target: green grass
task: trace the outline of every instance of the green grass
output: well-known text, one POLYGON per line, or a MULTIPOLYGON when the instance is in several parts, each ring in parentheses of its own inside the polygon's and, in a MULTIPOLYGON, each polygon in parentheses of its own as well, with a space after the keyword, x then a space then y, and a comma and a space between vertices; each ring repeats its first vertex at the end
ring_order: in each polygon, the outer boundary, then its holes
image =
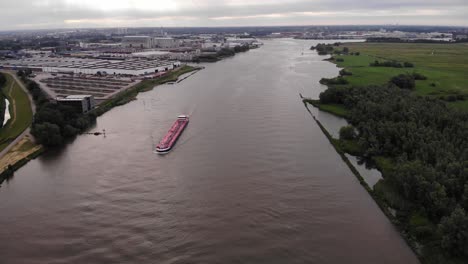
POLYGON ((7 78, 7 82, 2 88, 3 94, 7 97, 10 102, 10 109, 11 118, 4 127, 0 129, 0 151, 2 150, 12 141, 26 129, 31 125, 33 115, 31 107, 29 98, 27 94, 9 74, 5 74, 7 78))
POLYGON ((310 99, 308 98, 304 98, 303 101, 305 103, 309 103, 323 111, 342 117, 346 117, 348 112, 348 111, 343 105, 337 104, 321 104, 319 100, 310 99))
MULTIPOLYGON (((416 72, 426 76, 427 80, 416 81, 416 86, 414 93, 418 95, 437 97, 462 94, 468 99, 468 43, 456 44, 436 44, 414 43, 347 43, 342 45, 348 47, 351 52, 360 52, 360 56, 349 55, 335 56, 345 60, 342 62, 336 62, 339 67, 344 67, 354 75, 344 77, 349 81, 349 85, 358 86, 379 85, 387 83, 391 77, 399 74, 416 72), (410 62, 414 64, 415 68, 370 67, 369 63, 376 60, 395 60, 401 62, 410 62), (434 82, 435 86, 431 86, 434 82)), ((458 108, 468 110, 468 100, 463 101, 451 102, 448 104, 458 108)))

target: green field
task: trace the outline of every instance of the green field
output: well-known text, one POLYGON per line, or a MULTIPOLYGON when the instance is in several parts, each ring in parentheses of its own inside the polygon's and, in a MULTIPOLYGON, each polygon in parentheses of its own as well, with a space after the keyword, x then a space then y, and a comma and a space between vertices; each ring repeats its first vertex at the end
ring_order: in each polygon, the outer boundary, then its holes
POLYGON ((29 127, 32 121, 33 114, 32 111, 29 98, 27 94, 16 82, 10 75, 4 73, 7 78, 7 82, 2 88, 2 93, 7 97, 10 102, 9 111, 10 109, 11 118, 4 127, 0 129, 0 151, 2 150, 12 141, 26 129, 29 127))
POLYGON ((360 56, 348 55, 337 55, 336 58, 343 58, 345 62, 337 62, 337 66, 345 68, 353 73, 353 75, 345 77, 351 85, 359 86, 368 85, 379 85, 387 83, 391 77, 400 74, 417 72, 427 77, 427 80, 420 80, 416 81, 415 94, 442 98, 451 95, 464 95, 465 101, 450 102, 449 104, 459 108, 468 110, 468 43, 454 44, 399 43, 347 43, 340 46, 343 47, 348 47, 351 52, 360 52, 360 56), (389 60, 394 60, 400 62, 410 62, 414 64, 415 68, 372 67, 368 64, 376 60, 382 61, 389 60))

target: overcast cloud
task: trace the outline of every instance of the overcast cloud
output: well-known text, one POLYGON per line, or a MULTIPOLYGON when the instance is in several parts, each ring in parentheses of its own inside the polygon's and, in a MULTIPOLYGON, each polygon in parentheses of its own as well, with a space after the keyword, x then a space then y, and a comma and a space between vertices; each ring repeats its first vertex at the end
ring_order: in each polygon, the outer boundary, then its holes
POLYGON ((209 26, 319 25, 370 24, 443 25, 468 26, 468 0, 390 0, 384 1, 369 0, 365 1, 357 0, 285 0, 279 1, 269 0, 91 0, 0 0, 0 30, 56 28, 113 27, 209 26))

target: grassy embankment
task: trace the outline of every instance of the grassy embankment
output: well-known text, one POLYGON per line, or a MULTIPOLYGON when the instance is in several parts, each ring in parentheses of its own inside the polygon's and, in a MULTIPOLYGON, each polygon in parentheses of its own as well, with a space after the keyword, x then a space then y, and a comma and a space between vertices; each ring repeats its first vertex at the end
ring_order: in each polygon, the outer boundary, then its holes
POLYGON ((0 151, 4 149, 12 141, 31 125, 33 115, 31 107, 29 98, 25 91, 17 84, 13 77, 6 73, 7 81, 2 90, 3 94, 7 97, 10 103, 9 112, 10 110, 11 119, 6 123, 4 127, 0 129, 0 151))
POLYGON ((360 56, 350 55, 340 55, 334 57, 344 59, 340 62, 338 61, 334 62, 340 67, 350 71, 353 75, 343 77, 348 81, 350 86, 359 86, 380 85, 388 83, 393 76, 404 73, 411 73, 415 72, 426 76, 428 80, 420 80, 416 81, 416 86, 413 93, 417 95, 435 97, 449 101, 448 104, 460 109, 468 110, 468 61, 468 43, 452 44, 434 44, 412 43, 347 43, 341 45, 338 49, 345 46, 349 48, 350 52, 360 52, 360 56), (388 60, 402 62, 410 62, 414 64, 414 68, 372 67, 368 65, 376 60, 383 61, 388 60), (449 97, 463 96, 465 100, 455 100, 451 101, 449 97))
MULTIPOLYGON (((2 88, 2 94, 7 97, 10 102, 9 110, 12 118, 7 122, 3 128, 0 128, 0 151, 6 148, 10 142, 20 135, 23 131, 29 127, 32 121, 32 110, 30 104, 29 98, 25 91, 24 91, 10 74, 2 73, 8 80, 2 88)), ((11 176, 14 171, 41 153, 43 150, 41 146, 34 143, 31 139, 29 135, 27 135, 18 142, 6 153, 0 158, 0 183, 11 176)))
POLYGON ((127 103, 135 99, 138 93, 147 91, 152 90, 155 86, 166 83, 171 82, 177 81, 180 76, 187 73, 197 70, 202 68, 185 65, 172 71, 161 77, 156 79, 143 80, 143 81, 128 89, 114 96, 108 100, 104 102, 96 108, 95 112, 98 116, 103 114, 108 111, 114 107, 122 105, 127 103))
POLYGON ((14 171, 15 171, 31 160, 35 158, 41 154, 45 149, 40 145, 36 144, 31 140, 30 135, 26 135, 17 143, 4 155, 0 159, 0 184, 5 180, 13 176, 14 171))

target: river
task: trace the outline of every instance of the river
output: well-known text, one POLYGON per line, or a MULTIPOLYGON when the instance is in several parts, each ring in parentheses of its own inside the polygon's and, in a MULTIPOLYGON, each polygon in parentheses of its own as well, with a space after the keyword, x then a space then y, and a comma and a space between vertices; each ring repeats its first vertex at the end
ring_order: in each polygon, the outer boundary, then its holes
POLYGON ((81 136, 59 153, 50 153, 30 162, 15 173, 14 178, 0 188, 0 254, 2 263, 204 263, 418 263, 417 259, 396 230, 340 158, 302 104, 298 93, 315 98, 325 88, 317 82, 320 78, 336 76, 339 69, 307 49, 317 41, 281 39, 265 41, 262 47, 213 64, 178 84, 157 86, 153 91, 140 94, 137 100, 114 109, 98 118, 95 130, 106 130, 107 136, 81 136), (162 137, 178 115, 186 113, 191 115, 190 123, 173 151, 164 157, 152 153, 153 145, 162 137))

